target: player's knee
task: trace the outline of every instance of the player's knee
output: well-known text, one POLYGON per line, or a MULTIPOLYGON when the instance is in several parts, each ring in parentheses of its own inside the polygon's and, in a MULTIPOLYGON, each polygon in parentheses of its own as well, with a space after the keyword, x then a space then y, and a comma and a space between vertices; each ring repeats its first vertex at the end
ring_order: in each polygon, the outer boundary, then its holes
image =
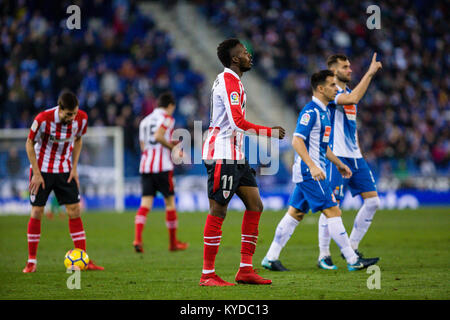
POLYGON ((214 204, 210 206, 210 209, 209 214, 213 215, 214 216, 219 217, 223 219, 225 219, 227 211, 227 206, 223 206, 216 204, 214 204))
POLYGON ((374 197, 368 198, 364 200, 364 204, 370 209, 374 211, 378 209, 380 206, 380 200, 378 196, 374 197))
POLYGON ((292 207, 289 207, 288 212, 289 215, 298 221, 301 221, 303 219, 304 215, 304 213, 292 207))
POLYGON ((74 219, 72 218, 77 218, 81 216, 81 209, 79 203, 71 205, 66 205, 66 210, 69 217, 69 218, 74 219))
POLYGON ((34 219, 40 220, 41 219, 44 212, 44 208, 46 207, 39 207, 33 206, 31 212, 31 217, 34 219))
POLYGON ((327 218, 339 217, 343 214, 342 213, 338 206, 336 206, 323 210, 323 212, 327 218))
POLYGON ((252 211, 258 212, 262 212, 264 208, 264 206, 261 200, 259 199, 260 200, 256 202, 249 207, 251 208, 247 208, 247 210, 252 211))

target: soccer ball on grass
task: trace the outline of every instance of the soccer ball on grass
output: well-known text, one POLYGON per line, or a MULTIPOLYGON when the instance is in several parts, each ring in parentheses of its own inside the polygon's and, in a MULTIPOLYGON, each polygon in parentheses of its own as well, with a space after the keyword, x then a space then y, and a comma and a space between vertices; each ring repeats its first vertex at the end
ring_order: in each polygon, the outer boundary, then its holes
POLYGON ((89 262, 89 258, 87 254, 84 250, 77 248, 68 251, 65 256, 64 260, 64 264, 67 269, 76 270, 86 270, 89 262))

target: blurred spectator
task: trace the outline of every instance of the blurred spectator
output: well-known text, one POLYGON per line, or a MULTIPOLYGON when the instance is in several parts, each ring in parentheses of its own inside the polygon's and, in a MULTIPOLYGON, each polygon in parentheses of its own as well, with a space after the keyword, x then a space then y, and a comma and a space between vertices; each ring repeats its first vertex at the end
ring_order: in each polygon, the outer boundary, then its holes
POLYGON ((360 145, 367 159, 378 174, 388 176, 397 171, 401 174, 405 169, 411 174, 437 172, 450 175, 450 136, 449 132, 450 106, 448 95, 450 84, 449 66, 450 20, 448 6, 445 1, 405 0, 380 2, 382 21, 381 30, 368 30, 365 26, 367 2, 344 1, 248 0, 196 0, 200 10, 212 24, 222 29, 227 37, 237 37, 251 42, 256 67, 266 78, 283 91, 288 104, 297 111, 310 99, 309 76, 318 69, 326 68, 325 60, 332 53, 345 53, 352 63, 353 80, 349 87, 355 86, 366 70, 373 52, 377 52, 384 68, 377 75, 359 106, 360 145))
MULTIPOLYGON (((172 90, 179 102, 186 96, 189 101, 189 114, 195 114, 197 109, 203 108, 200 88, 203 83, 203 76, 190 69, 188 60, 173 48, 170 35, 156 28, 152 18, 141 14, 134 0, 111 1, 101 0, 92 1, 84 0, 75 2, 82 8, 82 21, 81 30, 69 30, 65 28, 67 1, 42 2, 29 0, 0 2, 0 61, 3 67, 0 71, 0 128, 29 127, 33 119, 40 111, 55 106, 57 97, 63 88, 68 88, 78 93, 80 108, 89 113, 89 126, 124 126, 126 174, 137 175, 138 171, 135 161, 127 161, 139 157, 139 150, 137 141, 139 120, 155 109, 156 97, 161 91, 172 90)), ((184 117, 179 106, 175 115, 176 119, 184 117)))

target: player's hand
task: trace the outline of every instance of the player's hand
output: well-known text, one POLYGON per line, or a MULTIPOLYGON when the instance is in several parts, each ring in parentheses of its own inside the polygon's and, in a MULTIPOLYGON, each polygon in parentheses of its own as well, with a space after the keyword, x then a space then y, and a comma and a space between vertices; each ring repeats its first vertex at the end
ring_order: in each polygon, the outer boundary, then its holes
POLYGON ((280 140, 284 138, 285 134, 285 129, 280 126, 276 126, 271 128, 272 130, 272 137, 280 139, 280 140))
MULTIPOLYGON (((182 144, 180 144, 180 141, 176 141, 179 142, 172 146, 171 153, 172 160, 174 164, 181 164, 182 161, 184 157, 184 152, 182 146, 182 144)), ((173 142, 174 141, 170 142, 173 143, 173 142)))
POLYGON ((77 185, 78 189, 80 189, 79 178, 78 173, 76 169, 72 168, 72 170, 70 172, 69 179, 68 177, 67 183, 69 183, 74 179, 77 185))
POLYGON ((40 186, 42 185, 42 189, 45 189, 45 183, 43 178, 41 174, 33 174, 29 187, 30 192, 32 195, 36 195, 38 192, 40 186))
POLYGON ((369 67, 368 74, 371 76, 375 75, 378 70, 382 68, 382 66, 381 62, 377 61, 376 62, 377 53, 375 52, 372 58, 372 59, 371 63, 369 67))
POLYGON ((342 166, 338 167, 338 170, 342 176, 342 177, 347 179, 351 177, 352 176, 352 172, 348 166, 344 164, 342 166))
POLYGON ((322 169, 314 165, 311 168, 310 166, 310 171, 312 178, 316 181, 324 180, 326 178, 325 174, 322 169))

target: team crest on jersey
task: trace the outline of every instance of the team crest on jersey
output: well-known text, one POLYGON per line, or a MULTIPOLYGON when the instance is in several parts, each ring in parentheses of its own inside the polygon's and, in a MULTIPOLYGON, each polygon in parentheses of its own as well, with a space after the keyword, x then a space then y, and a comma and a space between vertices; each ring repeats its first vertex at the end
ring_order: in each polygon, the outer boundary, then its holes
POLYGON ((233 105, 239 105, 240 101, 239 103, 239 94, 236 92, 232 92, 230 95, 230 104, 233 105))
POLYGON ((304 113, 306 114, 303 114, 302 118, 301 116, 300 124, 305 125, 305 126, 308 125, 308 124, 310 120, 310 115, 308 113, 304 113))
POLYGON ((227 199, 229 197, 230 193, 230 191, 228 190, 224 190, 223 193, 224 198, 227 199))
POLYGON ((30 194, 30 199, 32 203, 34 203, 36 196, 34 194, 30 194))

